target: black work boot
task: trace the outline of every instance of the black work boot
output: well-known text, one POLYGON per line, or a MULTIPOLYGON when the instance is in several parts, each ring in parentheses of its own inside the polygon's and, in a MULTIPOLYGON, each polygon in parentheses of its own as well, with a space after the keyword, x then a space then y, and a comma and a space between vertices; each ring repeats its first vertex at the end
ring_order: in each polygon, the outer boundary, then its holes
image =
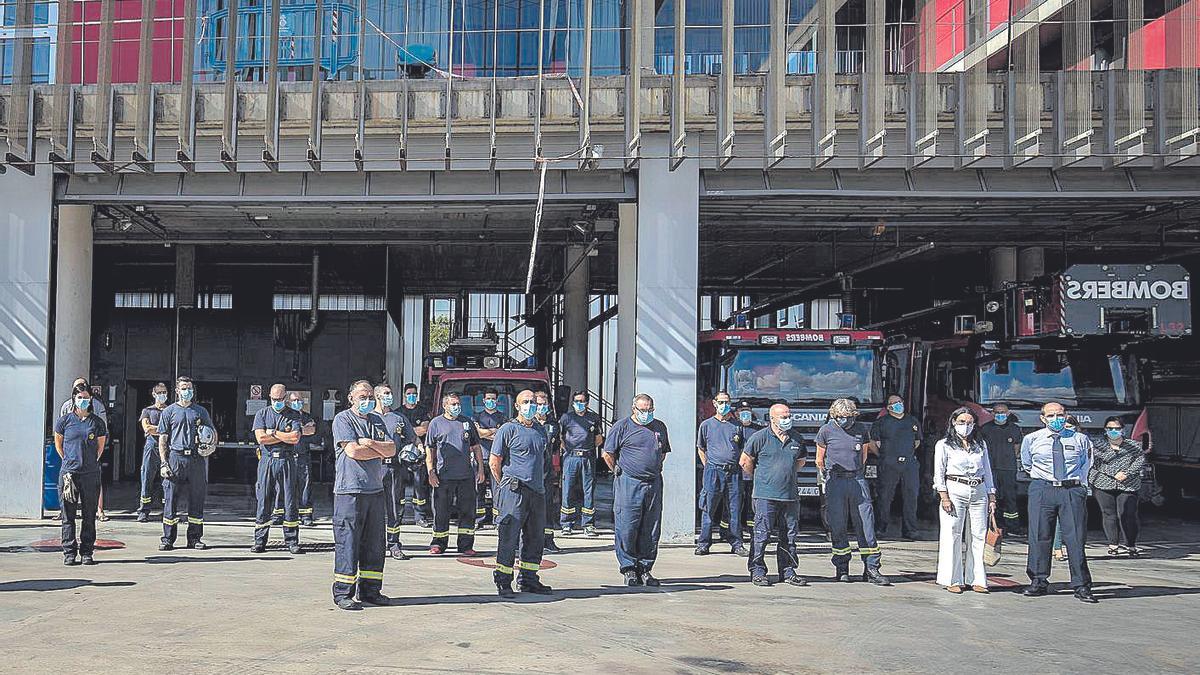
POLYGON ((862 580, 866 581, 878 586, 891 586, 892 582, 877 570, 869 569, 862 574, 862 580))
POLYGON ((518 590, 524 592, 545 595, 552 593, 552 588, 542 583, 536 575, 522 576, 518 581, 518 590))
POLYGON ((498 571, 493 571, 493 579, 500 597, 506 599, 511 599, 516 597, 516 593, 512 590, 512 575, 503 573, 498 571))

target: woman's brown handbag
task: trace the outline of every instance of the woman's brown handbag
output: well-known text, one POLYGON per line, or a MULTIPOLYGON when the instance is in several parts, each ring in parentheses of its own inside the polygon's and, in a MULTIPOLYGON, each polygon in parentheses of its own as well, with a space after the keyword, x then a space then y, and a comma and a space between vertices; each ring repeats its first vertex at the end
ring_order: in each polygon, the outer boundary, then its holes
POLYGON ((992 514, 986 536, 986 542, 983 555, 984 563, 989 566, 995 566, 1001 560, 1001 553, 1004 531, 998 527, 994 514, 992 514))

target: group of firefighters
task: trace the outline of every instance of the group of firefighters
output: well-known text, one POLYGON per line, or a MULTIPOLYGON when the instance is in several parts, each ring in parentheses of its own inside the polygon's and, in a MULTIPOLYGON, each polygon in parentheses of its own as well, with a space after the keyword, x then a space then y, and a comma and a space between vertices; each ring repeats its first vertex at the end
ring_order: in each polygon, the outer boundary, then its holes
MULTIPOLYGON (((500 597, 514 597, 513 580, 520 591, 541 594, 552 592, 538 577, 544 551, 558 551, 553 539, 553 459, 562 457, 560 528, 569 536, 580 523, 586 536, 596 536, 593 482, 597 452, 613 473, 614 549, 626 586, 659 586, 652 572, 657 556, 663 500, 663 463, 672 448, 665 423, 655 418, 653 398, 638 393, 629 410, 605 432, 584 391, 574 393, 569 410, 554 420, 547 392, 522 391, 513 397, 511 414, 500 410, 499 391, 483 391, 482 411, 473 418, 464 415, 459 394, 445 393, 437 417, 419 403, 417 386, 407 383, 398 406, 391 385, 360 380, 349 385, 346 408, 332 419, 335 471, 332 523, 335 542, 334 603, 345 610, 389 602, 381 592, 385 556, 406 560, 399 537, 410 484, 418 523, 433 529, 428 553, 439 556, 448 549, 451 519, 456 523, 456 551, 474 557, 474 535, 491 514, 498 537, 493 579, 500 597)), ((761 426, 745 404, 736 410, 728 394, 721 392, 714 399, 715 414, 700 424, 696 445, 703 468, 700 535, 695 554, 708 554, 715 527, 734 552, 747 557, 753 584, 771 586, 764 559, 767 542, 776 538, 779 582, 802 586, 796 548, 799 518, 797 476, 809 453, 786 404, 773 404, 761 426), (742 544, 741 523, 753 527, 749 552, 742 544)), ((815 439, 836 580, 851 581, 849 529, 852 525, 863 565, 862 580, 885 587, 891 583, 881 572, 873 499, 863 473, 868 453, 878 454, 884 467, 882 510, 886 522, 897 485, 904 497, 903 537, 913 536, 915 513, 919 427, 894 395, 884 416, 868 428, 851 399, 836 399, 815 439)), ((181 520, 180 499, 186 497, 186 546, 202 550, 207 477, 206 456, 218 442, 209 412, 197 403, 191 378, 179 377, 171 404, 165 383, 153 387, 154 402, 139 417, 146 439, 138 522, 146 522, 154 485, 161 477, 164 502, 160 551, 173 549, 181 520)), ((300 554, 299 526, 313 522, 308 452, 318 437, 315 420, 305 410, 301 395, 275 383, 252 425, 258 447, 257 506, 252 552, 265 552, 271 524, 281 524, 288 551, 300 554)), ((94 564, 96 492, 107 429, 84 382, 75 389, 55 427, 55 441, 63 461, 60 483, 64 498, 62 542, 66 564, 94 564), (75 538, 76 515, 82 515, 82 537, 75 538)), ((993 433, 1004 435, 1008 411, 997 409, 993 433)), ((1016 521, 1015 503, 1005 494, 1004 518, 1016 521)), ((997 444, 1011 453, 1019 434, 997 444)))

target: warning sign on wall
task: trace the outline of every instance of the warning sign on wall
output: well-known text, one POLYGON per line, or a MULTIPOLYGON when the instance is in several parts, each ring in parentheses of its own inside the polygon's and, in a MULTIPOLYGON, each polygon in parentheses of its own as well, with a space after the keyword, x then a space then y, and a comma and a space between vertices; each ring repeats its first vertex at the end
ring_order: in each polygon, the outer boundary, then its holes
POLYGON ((250 399, 255 400, 261 400, 263 397, 263 386, 260 384, 252 384, 250 387, 250 399))

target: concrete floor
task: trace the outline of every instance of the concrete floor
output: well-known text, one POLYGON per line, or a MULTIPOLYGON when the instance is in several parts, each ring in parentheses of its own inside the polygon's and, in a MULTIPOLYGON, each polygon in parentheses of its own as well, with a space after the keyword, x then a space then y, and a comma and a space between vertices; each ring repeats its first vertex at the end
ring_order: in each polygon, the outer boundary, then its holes
MULTIPOLYGON (((0 521, 0 672, 191 672, 700 672, 959 671, 978 668, 1007 672, 1199 672, 1200 652, 1194 642, 1200 619, 1200 523, 1160 519, 1146 525, 1147 556, 1139 560, 1107 559, 1101 546, 1090 547, 1099 606, 1083 605, 1064 590, 1065 566, 1054 570, 1056 596, 1029 600, 1009 591, 1024 580, 1025 546, 1011 543, 992 577, 997 593, 951 595, 931 582, 936 561, 936 542, 884 542, 884 571, 897 582, 893 588, 830 583, 829 547, 818 534, 804 536, 800 571, 814 583, 808 588, 750 586, 743 559, 721 553, 697 559, 690 545, 665 546, 655 571, 665 584, 656 590, 620 587, 609 532, 599 539, 559 538, 567 552, 547 557, 558 566, 542 573, 556 594, 504 602, 495 596, 488 569, 424 553, 429 531, 407 525, 402 536, 414 560, 386 564, 384 592, 395 598, 395 606, 346 613, 331 605, 332 537, 327 518, 301 533, 311 552, 295 557, 280 551, 251 555, 252 522, 235 516, 243 497, 217 499, 204 537, 211 550, 157 552, 160 523, 137 524, 126 514, 100 525, 100 538, 120 541, 124 547, 97 552, 98 567, 63 567, 59 551, 37 552, 30 544, 58 536, 54 521, 0 521)), ((493 553, 495 532, 483 531, 476 547, 493 553)))

